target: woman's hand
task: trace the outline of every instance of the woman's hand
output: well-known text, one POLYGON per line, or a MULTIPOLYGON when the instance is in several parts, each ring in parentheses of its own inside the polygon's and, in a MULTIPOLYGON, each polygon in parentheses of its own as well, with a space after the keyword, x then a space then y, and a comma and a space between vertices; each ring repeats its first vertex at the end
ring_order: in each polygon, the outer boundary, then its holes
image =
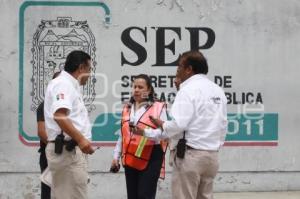
POLYGON ((132 127, 132 133, 137 135, 144 136, 144 129, 141 128, 137 126, 133 126, 135 127, 132 127))
POLYGON ((110 169, 110 172, 115 173, 119 172, 120 168, 119 160, 115 159, 113 159, 110 169))

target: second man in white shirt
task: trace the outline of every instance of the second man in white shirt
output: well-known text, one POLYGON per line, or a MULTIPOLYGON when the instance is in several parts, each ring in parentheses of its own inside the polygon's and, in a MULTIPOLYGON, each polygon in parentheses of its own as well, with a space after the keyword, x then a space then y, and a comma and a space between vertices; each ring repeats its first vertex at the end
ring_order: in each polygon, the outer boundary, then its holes
POLYGON ((182 139, 185 135, 186 145, 186 150, 184 158, 175 158, 173 166, 172 181, 172 199, 213 199, 213 180, 217 173, 219 167, 218 160, 218 152, 220 148, 224 143, 225 137, 227 130, 227 101, 223 90, 213 82, 207 78, 208 68, 207 62, 204 56, 198 51, 189 51, 181 55, 178 64, 176 77, 181 80, 180 88, 177 94, 171 110, 172 121, 163 121, 157 118, 151 120, 163 129, 163 133, 156 136, 163 138, 167 137, 174 140, 179 135, 182 139))

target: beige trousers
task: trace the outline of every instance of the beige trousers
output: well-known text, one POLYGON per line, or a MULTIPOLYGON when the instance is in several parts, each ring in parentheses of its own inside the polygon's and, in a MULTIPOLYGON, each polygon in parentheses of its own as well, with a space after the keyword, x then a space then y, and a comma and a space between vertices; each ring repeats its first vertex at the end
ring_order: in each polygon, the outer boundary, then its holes
POLYGON ((191 149, 187 149, 184 159, 177 158, 176 155, 174 156, 172 178, 172 199, 213 199, 213 180, 217 173, 219 167, 218 158, 218 152, 206 151, 197 150, 191 149))
POLYGON ((48 143, 46 150, 46 154, 48 162, 48 166, 51 172, 52 176, 51 194, 51 198, 56 199, 87 199, 87 185, 88 181, 87 164, 87 155, 82 153, 78 146, 73 151, 69 152, 64 148, 63 152, 59 155, 54 153, 54 143, 48 143))

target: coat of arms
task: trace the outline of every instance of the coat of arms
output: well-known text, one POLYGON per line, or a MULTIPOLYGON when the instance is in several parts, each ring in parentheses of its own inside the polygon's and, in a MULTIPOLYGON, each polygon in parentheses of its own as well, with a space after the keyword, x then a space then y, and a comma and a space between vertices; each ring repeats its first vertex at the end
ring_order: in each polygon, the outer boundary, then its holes
POLYGON ((83 88, 84 101, 89 112, 90 111, 96 108, 92 104, 96 96, 95 89, 95 81, 96 83, 95 72, 96 68, 95 53, 96 49, 95 44, 95 38, 86 21, 73 21, 71 17, 58 17, 57 20, 42 20, 37 29, 33 37, 33 46, 31 50, 33 58, 31 62, 33 67, 31 80, 32 84, 32 93, 31 91, 32 100, 31 111, 36 111, 37 107, 44 99, 44 95, 48 82, 51 80, 54 73, 63 70, 65 59, 69 53, 74 50, 81 50, 87 52, 92 57, 92 65, 91 76, 86 84, 83 88))

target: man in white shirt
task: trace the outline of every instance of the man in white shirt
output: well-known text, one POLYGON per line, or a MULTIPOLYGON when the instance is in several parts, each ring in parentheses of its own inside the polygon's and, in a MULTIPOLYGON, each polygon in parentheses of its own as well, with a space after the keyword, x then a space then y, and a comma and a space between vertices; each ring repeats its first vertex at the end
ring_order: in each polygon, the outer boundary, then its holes
POLYGON ((175 158, 173 166, 172 181, 172 199, 213 199, 213 180, 217 173, 219 165, 218 162, 218 152, 220 148, 224 143, 225 137, 227 130, 227 108, 226 110, 227 101, 223 90, 213 82, 208 79, 206 75, 208 71, 208 66, 205 57, 198 51, 189 51, 181 55, 178 64, 176 77, 181 80, 180 88, 177 94, 171 110, 172 121, 164 121, 154 118, 151 120, 163 129, 163 134, 156 136, 166 137, 177 140, 179 134, 182 139, 185 131, 186 149, 184 158, 175 158))
POLYGON ((87 184, 88 180, 87 167, 87 154, 92 154, 94 151, 91 145, 91 127, 86 108, 80 90, 80 85, 85 85, 90 75, 91 67, 91 57, 86 53, 82 51, 73 51, 67 56, 64 69, 59 76, 51 81, 48 85, 45 96, 44 112, 45 118, 46 131, 48 135, 48 144, 46 149, 46 153, 48 161, 48 165, 52 175, 51 195, 56 199, 87 199, 87 184), (70 148, 66 146, 71 146, 70 148))

